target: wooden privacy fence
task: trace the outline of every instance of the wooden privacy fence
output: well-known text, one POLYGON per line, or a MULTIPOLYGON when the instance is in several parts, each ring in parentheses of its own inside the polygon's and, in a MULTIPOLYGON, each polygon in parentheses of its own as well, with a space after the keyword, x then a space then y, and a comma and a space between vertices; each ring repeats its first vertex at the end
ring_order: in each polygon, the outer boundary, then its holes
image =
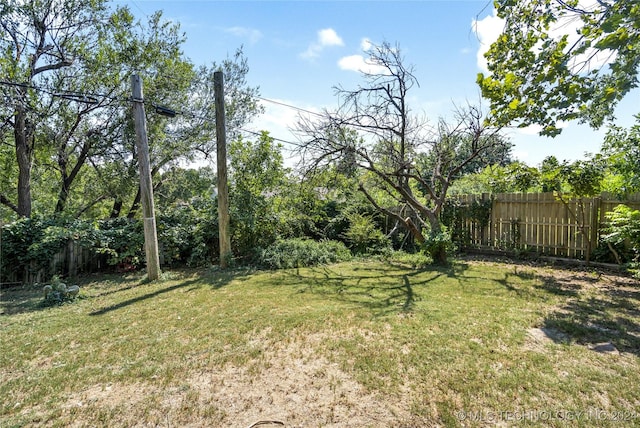
POLYGON ((504 194, 463 195, 451 197, 459 208, 460 215, 452 226, 454 237, 462 247, 484 249, 533 252, 538 254, 579 259, 588 259, 590 254, 596 247, 601 233, 606 221, 605 214, 620 204, 625 204, 634 209, 640 209, 640 192, 622 200, 618 199, 609 194, 604 193, 597 197, 568 200, 561 200, 552 193, 502 193, 504 194))
POLYGON ((28 284, 48 282, 52 275, 56 274, 66 277, 74 277, 80 274, 84 274, 99 271, 108 266, 106 262, 106 256, 102 254, 98 254, 91 249, 82 246, 77 242, 69 240, 65 246, 57 253, 44 265, 32 262, 25 266, 16 266, 14 270, 10 268, 0 274, 0 283, 23 283, 28 284))

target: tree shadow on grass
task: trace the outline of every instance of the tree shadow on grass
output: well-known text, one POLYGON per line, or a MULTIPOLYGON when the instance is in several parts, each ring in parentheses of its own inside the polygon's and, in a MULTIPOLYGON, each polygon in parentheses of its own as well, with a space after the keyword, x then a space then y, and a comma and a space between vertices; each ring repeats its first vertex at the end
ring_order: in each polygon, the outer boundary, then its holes
POLYGON ((42 305, 43 299, 43 291, 41 286, 23 285, 6 289, 0 290, 0 316, 5 315, 14 315, 27 312, 39 311, 46 308, 42 305))
POLYGON ((458 270, 465 267, 458 264, 447 267, 434 267, 427 269, 411 269, 389 264, 383 265, 357 266, 345 273, 340 272, 336 267, 327 266, 287 271, 288 279, 292 285, 302 285, 298 293, 310 293, 368 309, 377 316, 383 316, 391 314, 406 314, 412 312, 417 301, 422 300, 419 290, 445 276, 456 276, 458 270))
MULTIPOLYGON (((227 285, 232 281, 250 274, 250 270, 223 270, 211 269, 207 271, 198 271, 196 278, 178 283, 172 286, 164 288, 117 303, 92 312, 88 315, 96 316, 124 308, 142 301, 150 299, 169 292, 190 287, 186 291, 188 292, 198 288, 204 284, 208 284, 214 289, 219 289, 227 285)), ((173 271, 172 276, 183 276, 185 272, 177 271, 173 271)), ((186 270, 187 274, 193 277, 194 271, 186 270)))
POLYGON ((618 351, 640 355, 640 287, 637 282, 630 278, 586 271, 558 268, 550 273, 540 273, 531 271, 525 266, 515 265, 513 273, 507 272, 504 278, 497 281, 507 289, 530 298, 541 297, 537 290, 564 298, 561 306, 546 316, 541 326, 547 337, 557 343, 577 343, 601 352, 618 351), (520 289, 516 284, 517 280, 534 279, 540 283, 534 289, 520 289))
MULTIPOLYGON (((154 297, 177 289, 181 289, 191 286, 186 292, 198 288, 203 284, 209 284, 214 289, 222 288, 233 280, 248 275, 251 271, 241 270, 229 270, 221 271, 213 269, 207 271, 191 269, 169 271, 164 273, 171 281, 182 281, 177 284, 113 304, 89 313, 93 316, 101 315, 154 297), (188 279, 195 276, 195 279, 188 279)), ((108 296, 132 290, 149 283, 141 272, 127 275, 115 274, 90 275, 68 283, 78 284, 81 288, 81 293, 79 299, 91 299, 108 296)), ((43 304, 43 295, 42 286, 26 285, 0 291, 0 315, 12 315, 43 310, 52 307, 43 304)))
MULTIPOLYGON (((62 280, 68 285, 79 285, 81 289, 80 295, 77 299, 85 299, 105 296, 121 292, 135 288, 144 282, 142 274, 92 274, 72 279, 66 279, 62 280), (86 290, 90 290, 88 295, 86 290)), ((20 286, 0 291, 0 315, 13 315, 22 313, 39 311, 48 309, 55 306, 45 304, 44 300, 43 289, 44 284, 32 285, 26 284, 20 286)), ((73 304, 73 300, 62 304, 73 304)))
POLYGON ((564 306, 547 316, 544 322, 544 327, 562 332, 569 337, 571 341, 588 346, 593 349, 612 349, 606 344, 611 343, 618 351, 640 355, 640 289, 609 290, 593 293, 588 296, 580 296, 568 300, 564 306))
POLYGON ((630 278, 620 277, 602 277, 579 272, 557 276, 544 276, 541 288, 554 294, 567 297, 562 306, 547 316, 543 323, 543 328, 558 334, 550 338, 559 343, 574 342, 602 352, 618 351, 640 355, 640 286, 630 278))
POLYGON ((256 272, 256 270, 252 268, 245 268, 227 269, 221 270, 216 267, 211 269, 210 269, 202 276, 201 280, 209 285, 216 290, 226 286, 232 282, 232 281, 246 277, 256 272))
POLYGON ((120 309, 124 308, 142 301, 150 299, 169 292, 188 287, 200 281, 199 279, 193 279, 188 281, 182 282, 169 287, 159 289, 152 292, 137 296, 105 307, 89 313, 92 316, 98 316, 120 309))

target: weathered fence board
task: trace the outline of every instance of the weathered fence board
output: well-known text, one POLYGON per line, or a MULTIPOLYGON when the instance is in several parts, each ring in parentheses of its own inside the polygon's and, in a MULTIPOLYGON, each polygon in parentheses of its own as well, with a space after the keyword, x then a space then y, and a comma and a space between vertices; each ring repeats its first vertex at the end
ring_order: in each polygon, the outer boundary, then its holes
POLYGON ((14 271, 2 272, 2 281, 11 282, 16 282, 29 284, 38 283, 43 283, 49 281, 53 275, 57 274, 66 277, 74 277, 80 274, 84 274, 99 271, 108 265, 105 261, 106 257, 82 246, 71 239, 64 248, 54 255, 46 266, 39 265, 32 261, 29 266, 22 267, 14 271))
POLYGON ((634 194, 623 200, 605 193, 597 197, 568 200, 562 200, 552 193, 507 193, 492 195, 461 195, 455 197, 460 204, 468 206, 475 202, 491 201, 491 214, 487 225, 481 225, 478 219, 467 217, 458 226, 457 236, 464 236, 463 245, 471 247, 517 251, 529 251, 540 254, 581 259, 586 259, 596 247, 603 228, 606 224, 605 213, 612 211, 618 204, 624 204, 634 209, 640 209, 640 193, 634 194))

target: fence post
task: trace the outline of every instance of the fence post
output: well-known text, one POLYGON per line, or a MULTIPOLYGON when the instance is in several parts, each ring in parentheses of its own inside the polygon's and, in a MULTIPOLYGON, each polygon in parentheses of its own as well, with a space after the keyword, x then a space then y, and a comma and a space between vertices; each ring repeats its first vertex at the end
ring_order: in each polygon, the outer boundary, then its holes
MULTIPOLYGON (((602 199, 601 197, 593 197, 592 200, 592 206, 590 228, 590 234, 589 238, 590 242, 590 251, 593 251, 597 246, 599 235, 601 221, 600 220, 601 203, 602 199)), ((589 263, 591 254, 589 254, 586 259, 589 263)))

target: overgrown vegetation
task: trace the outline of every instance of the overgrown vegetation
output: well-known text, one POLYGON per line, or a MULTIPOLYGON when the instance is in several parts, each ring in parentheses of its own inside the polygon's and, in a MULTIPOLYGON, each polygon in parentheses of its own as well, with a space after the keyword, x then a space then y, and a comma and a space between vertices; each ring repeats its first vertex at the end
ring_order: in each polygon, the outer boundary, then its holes
POLYGON ((614 255, 616 260, 619 264, 623 263, 627 263, 634 274, 640 280, 640 210, 634 210, 625 205, 618 205, 614 210, 606 214, 607 224, 602 240, 614 255))
POLYGON ((350 260, 351 258, 351 253, 342 242, 336 241, 316 241, 308 239, 296 238, 278 241, 267 248, 261 250, 259 254, 258 263, 262 266, 273 269, 280 269, 306 267, 333 263, 350 260))

